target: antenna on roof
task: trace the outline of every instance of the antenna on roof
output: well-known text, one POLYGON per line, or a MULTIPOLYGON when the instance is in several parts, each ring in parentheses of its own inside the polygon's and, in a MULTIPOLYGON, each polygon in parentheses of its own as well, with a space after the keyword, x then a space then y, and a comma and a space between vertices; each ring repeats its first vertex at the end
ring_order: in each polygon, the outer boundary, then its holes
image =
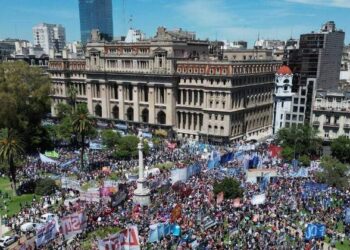
POLYGON ((132 25, 133 17, 134 16, 130 15, 128 22, 129 29, 132 29, 132 25))

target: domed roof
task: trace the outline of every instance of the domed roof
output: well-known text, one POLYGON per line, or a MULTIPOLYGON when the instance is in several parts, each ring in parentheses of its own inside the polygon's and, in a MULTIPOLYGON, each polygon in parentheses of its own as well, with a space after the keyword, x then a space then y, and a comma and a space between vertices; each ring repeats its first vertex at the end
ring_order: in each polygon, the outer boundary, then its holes
POLYGON ((286 65, 282 65, 277 71, 276 74, 281 75, 292 75, 292 72, 290 68, 286 65))

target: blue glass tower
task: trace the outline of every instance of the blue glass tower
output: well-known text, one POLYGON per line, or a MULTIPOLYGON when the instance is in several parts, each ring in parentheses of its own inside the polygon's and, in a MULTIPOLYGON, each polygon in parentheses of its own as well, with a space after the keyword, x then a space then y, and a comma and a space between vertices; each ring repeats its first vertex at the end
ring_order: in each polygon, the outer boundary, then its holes
POLYGON ((105 40, 112 40, 113 36, 113 25, 112 4, 112 0, 79 0, 80 24, 81 35, 81 39, 82 43, 86 44, 90 39, 92 29, 99 29, 100 32, 105 40))

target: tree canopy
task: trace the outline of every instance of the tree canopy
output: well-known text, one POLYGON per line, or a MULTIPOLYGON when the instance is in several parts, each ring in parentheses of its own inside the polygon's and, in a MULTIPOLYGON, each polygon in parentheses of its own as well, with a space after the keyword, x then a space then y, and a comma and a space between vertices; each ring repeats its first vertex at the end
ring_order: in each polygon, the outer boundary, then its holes
POLYGON ((121 135, 117 132, 111 129, 107 129, 102 131, 101 136, 103 145, 108 149, 114 149, 121 137, 121 135))
POLYGON ((214 183, 213 190, 216 195, 223 191, 224 195, 224 198, 227 199, 232 199, 240 197, 244 196, 243 195, 243 190, 240 186, 240 182, 234 178, 227 177, 220 181, 217 181, 214 183))
POLYGON ((296 126, 293 126, 289 128, 284 128, 279 130, 277 134, 277 142, 285 148, 288 147, 293 150, 293 155, 295 149, 296 156, 305 155, 318 155, 322 146, 322 139, 317 136, 318 131, 309 125, 300 125, 296 126))
POLYGON ((349 163, 350 161, 350 139, 345 136, 339 136, 339 137, 333 140, 331 144, 331 146, 332 156, 336 158, 340 161, 344 163, 349 163))
POLYGON ((44 144, 47 143, 47 133, 41 125, 41 121, 49 110, 50 104, 50 100, 49 96, 50 92, 50 81, 48 76, 40 69, 35 67, 30 67, 26 62, 6 62, 0 64, 0 128, 6 128, 14 130, 23 138, 24 148, 27 151, 35 151, 44 144))
POLYGON ((329 156, 324 156, 326 157, 323 157, 320 164, 323 170, 323 171, 317 173, 317 178, 319 182, 325 183, 331 186, 336 187, 343 190, 348 188, 349 186, 348 175, 349 170, 349 166, 342 163, 338 160, 334 158, 329 156))

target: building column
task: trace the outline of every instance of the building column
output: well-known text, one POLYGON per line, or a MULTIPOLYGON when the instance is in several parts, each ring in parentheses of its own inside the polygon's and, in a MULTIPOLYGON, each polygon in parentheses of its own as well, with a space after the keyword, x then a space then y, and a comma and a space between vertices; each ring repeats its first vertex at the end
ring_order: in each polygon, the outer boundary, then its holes
POLYGON ((105 81, 100 81, 101 93, 101 100, 102 114, 102 118, 109 118, 110 116, 110 100, 109 95, 108 86, 105 81))
POLYGON ((175 125, 174 119, 176 110, 175 108, 176 104, 175 96, 172 88, 165 88, 164 91, 164 97, 166 105, 166 124, 169 125, 175 125))
POLYGON ((149 96, 148 100, 149 106, 149 123, 154 124, 155 124, 155 88, 154 86, 150 86, 149 89, 149 96))
POLYGON ((86 94, 87 100, 87 104, 88 110, 91 115, 94 115, 93 109, 92 96, 92 86, 94 86, 90 83, 92 82, 87 82, 86 94))
POLYGON ((190 105, 189 100, 189 92, 186 88, 185 92, 186 90, 186 105, 190 105))
POLYGON ((195 98, 195 92, 194 94, 195 90, 192 90, 192 101, 191 105, 195 106, 193 105, 195 105, 195 101, 194 96, 195 98))
POLYGON ((122 84, 118 85, 118 91, 119 107, 119 119, 121 120, 125 120, 124 102, 124 88, 122 84))
POLYGON ((138 86, 133 86, 133 100, 134 116, 134 121, 138 122, 140 121, 139 106, 139 93, 138 86))

